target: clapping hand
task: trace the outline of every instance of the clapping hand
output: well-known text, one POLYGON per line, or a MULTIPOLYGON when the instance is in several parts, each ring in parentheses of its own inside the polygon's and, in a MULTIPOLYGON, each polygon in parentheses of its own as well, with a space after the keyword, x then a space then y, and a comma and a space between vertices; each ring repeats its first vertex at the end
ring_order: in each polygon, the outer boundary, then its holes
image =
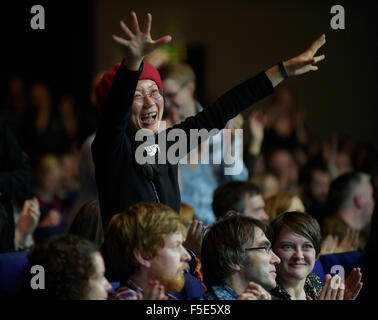
POLYGON ((141 292, 137 292, 137 300, 166 300, 168 299, 166 295, 165 294, 164 286, 160 285, 159 281, 155 280, 157 281, 149 281, 147 285, 143 290, 143 295, 141 292))
POLYGON ((253 282, 249 282, 247 287, 243 293, 238 296, 237 300, 271 300, 271 295, 261 286, 253 282))
MULTIPOLYGON (((337 274, 332 277, 330 274, 326 274, 325 279, 325 283, 323 288, 318 299, 319 300, 344 300, 344 296, 345 286, 339 275, 337 275, 337 274)), ((312 300, 312 298, 308 296, 307 295, 307 300, 312 300)))
POLYGON ((345 282, 345 287, 344 300, 354 300, 357 296, 359 293, 361 289, 363 284, 361 281, 362 275, 360 269, 361 268, 354 268, 350 274, 349 275, 345 282))
POLYGON ((19 232, 23 237, 27 237, 29 235, 33 233, 36 228, 37 227, 40 216, 40 211, 38 199, 34 197, 33 199, 27 200, 24 202, 20 217, 17 224, 19 232))
POLYGON ((206 230, 206 226, 204 226, 202 222, 197 220, 194 220, 191 224, 187 232, 186 239, 183 246, 193 251, 196 256, 199 257, 201 256, 201 251, 202 241, 206 230))

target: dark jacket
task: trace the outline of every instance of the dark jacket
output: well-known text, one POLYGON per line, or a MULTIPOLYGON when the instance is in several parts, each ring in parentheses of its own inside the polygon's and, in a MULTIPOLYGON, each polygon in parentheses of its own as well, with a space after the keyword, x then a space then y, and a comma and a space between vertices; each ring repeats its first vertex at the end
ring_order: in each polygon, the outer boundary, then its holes
POLYGON ((29 159, 24 156, 13 134, 9 129, 9 128, 0 122, 0 203, 3 207, 2 220, 0 216, 0 229, 3 229, 0 233, 0 252, 9 252, 14 251, 14 235, 15 225, 11 200, 19 200, 23 201, 30 193, 32 180, 32 172, 29 159))
MULTIPOLYGON (((179 213, 180 203, 180 195, 178 181, 178 168, 177 164, 168 163, 151 166, 143 166, 136 163, 135 158, 135 151, 137 147, 135 140, 135 134, 128 130, 128 122, 133 101, 135 91, 142 68, 142 64, 139 71, 130 71, 122 63, 114 78, 113 85, 102 113, 100 122, 92 148, 92 152, 95 165, 95 176, 98 189, 101 212, 105 226, 114 214, 123 211, 131 205, 143 201, 158 201, 167 205, 179 213)), ((159 140, 166 142, 164 135, 168 135, 173 128, 178 128, 184 130, 189 140, 190 129, 223 129, 227 122, 245 109, 274 91, 272 84, 263 71, 255 77, 250 79, 230 90, 222 96, 212 105, 193 117, 189 117, 181 123, 154 136, 156 144, 159 140)), ((163 155, 175 141, 167 143, 166 148, 159 142, 160 153, 156 153, 155 157, 163 155)))

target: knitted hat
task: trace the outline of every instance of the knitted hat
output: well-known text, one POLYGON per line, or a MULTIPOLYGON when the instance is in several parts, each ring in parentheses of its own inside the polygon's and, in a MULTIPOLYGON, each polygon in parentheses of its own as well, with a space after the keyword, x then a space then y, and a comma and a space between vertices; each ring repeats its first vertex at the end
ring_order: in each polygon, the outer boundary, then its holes
MULTIPOLYGON (((100 115, 108 96, 111 89, 114 77, 121 64, 122 63, 117 63, 114 67, 106 72, 102 78, 96 89, 98 105, 100 115)), ((155 82, 160 90, 163 89, 162 81, 159 73, 156 68, 149 63, 144 61, 143 66, 143 70, 139 77, 139 80, 146 80, 146 79, 155 81, 155 82)))

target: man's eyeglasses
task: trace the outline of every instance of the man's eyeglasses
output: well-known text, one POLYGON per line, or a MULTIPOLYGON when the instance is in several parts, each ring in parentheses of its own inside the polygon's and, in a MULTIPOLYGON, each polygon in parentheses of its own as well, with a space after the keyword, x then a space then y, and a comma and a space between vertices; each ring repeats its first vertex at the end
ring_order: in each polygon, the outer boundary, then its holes
POLYGON ((265 250, 266 253, 269 254, 273 251, 272 250, 271 244, 267 244, 269 243, 265 244, 264 246, 252 248, 245 248, 246 251, 253 250, 265 250))
POLYGON ((139 92, 136 92, 134 95, 134 102, 139 103, 143 103, 144 99, 148 96, 151 98, 154 98, 152 99, 157 100, 162 97, 163 93, 163 90, 153 89, 155 90, 150 91, 149 93, 145 93, 143 94, 139 92))

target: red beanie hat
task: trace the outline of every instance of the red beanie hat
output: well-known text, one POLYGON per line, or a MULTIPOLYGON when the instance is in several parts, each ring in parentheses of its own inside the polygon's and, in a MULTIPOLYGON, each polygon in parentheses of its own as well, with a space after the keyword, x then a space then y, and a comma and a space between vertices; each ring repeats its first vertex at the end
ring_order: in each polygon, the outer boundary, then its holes
MULTIPOLYGON (((117 63, 114 67, 106 72, 105 73, 97 87, 96 91, 97 95, 98 108, 100 114, 110 92, 115 75, 121 64, 122 63, 117 63)), ((162 81, 159 73, 157 69, 147 62, 143 62, 143 70, 139 77, 139 80, 144 80, 146 79, 155 81, 155 82, 160 90, 163 89, 162 81)))

